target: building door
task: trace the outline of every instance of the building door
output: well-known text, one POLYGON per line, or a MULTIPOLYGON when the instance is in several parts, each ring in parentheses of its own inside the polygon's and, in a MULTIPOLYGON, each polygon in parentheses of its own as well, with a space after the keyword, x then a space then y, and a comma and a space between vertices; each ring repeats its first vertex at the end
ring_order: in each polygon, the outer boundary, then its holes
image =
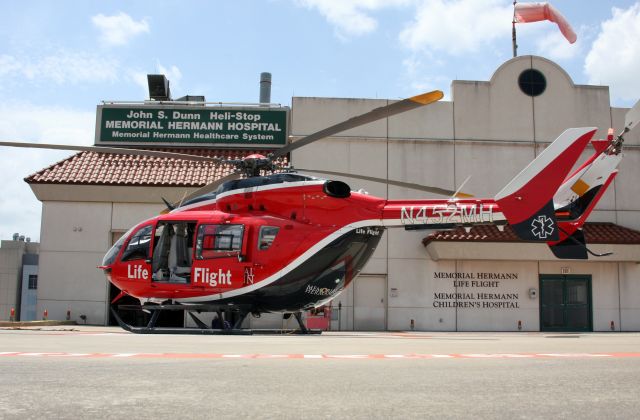
POLYGON ((592 331, 591 275, 540 275, 540 321, 541 331, 592 331))
POLYGON ((386 307, 386 276, 372 276, 364 275, 356 278, 354 282, 354 330, 359 331, 381 331, 385 330, 386 307))

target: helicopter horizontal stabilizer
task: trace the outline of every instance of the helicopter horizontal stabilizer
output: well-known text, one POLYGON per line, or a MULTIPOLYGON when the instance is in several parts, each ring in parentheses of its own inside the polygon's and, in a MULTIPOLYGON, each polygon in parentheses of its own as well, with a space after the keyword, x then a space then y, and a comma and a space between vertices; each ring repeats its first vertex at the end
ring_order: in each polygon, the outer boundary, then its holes
POLYGON ((529 241, 556 241, 560 239, 553 201, 554 195, 596 131, 594 127, 572 128, 564 132, 494 197, 514 231, 521 239, 529 241))
POLYGON ((576 230, 573 234, 562 241, 554 245, 549 245, 550 249, 557 258, 562 259, 588 259, 586 244, 584 234, 582 230, 576 230))

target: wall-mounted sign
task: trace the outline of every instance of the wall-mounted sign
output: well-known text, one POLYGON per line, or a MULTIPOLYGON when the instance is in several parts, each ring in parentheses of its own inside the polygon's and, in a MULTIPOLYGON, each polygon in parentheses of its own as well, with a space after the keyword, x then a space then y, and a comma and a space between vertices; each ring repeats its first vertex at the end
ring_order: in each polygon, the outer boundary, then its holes
POLYGON ((518 273, 500 272, 433 272, 433 279, 451 279, 453 289, 445 292, 434 291, 433 296, 433 308, 461 308, 484 309, 520 309, 520 294, 510 289, 514 286, 507 280, 518 280, 518 273))
POLYGON ((250 147, 261 146, 283 146, 288 142, 288 107, 275 108, 241 107, 159 105, 98 105, 96 124, 96 144, 105 143, 131 144, 150 143, 165 145, 201 144, 250 147))

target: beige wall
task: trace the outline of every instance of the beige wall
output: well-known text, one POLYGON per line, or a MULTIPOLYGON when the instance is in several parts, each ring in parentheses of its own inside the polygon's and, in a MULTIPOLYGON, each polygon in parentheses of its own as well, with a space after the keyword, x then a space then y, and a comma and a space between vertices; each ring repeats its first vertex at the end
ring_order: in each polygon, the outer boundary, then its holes
POLYGON ((22 257, 27 247, 27 243, 23 242, 6 240, 1 242, 0 249, 0 320, 9 320, 12 307, 16 310, 16 317, 19 314, 18 309, 19 304, 18 299, 18 281, 20 277, 22 269, 22 257))
MULTIPOLYGON (((22 259, 24 254, 38 254, 39 247, 38 243, 20 241, 4 240, 0 244, 0 320, 9 320, 12 307, 16 312, 16 321, 20 316, 20 297, 19 282, 23 273, 23 263, 22 259)), ((30 270, 33 270, 33 266, 28 266, 30 270)))

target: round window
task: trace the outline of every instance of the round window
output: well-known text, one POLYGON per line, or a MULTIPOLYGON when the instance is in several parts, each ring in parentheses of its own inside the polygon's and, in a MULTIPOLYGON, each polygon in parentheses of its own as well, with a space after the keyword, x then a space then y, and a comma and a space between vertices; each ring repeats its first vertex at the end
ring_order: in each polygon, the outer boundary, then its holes
POLYGON ((518 79, 518 83, 520 88, 522 92, 529 96, 537 96, 541 94, 545 91, 546 87, 546 80, 543 74, 539 70, 533 69, 527 69, 521 73, 518 79))

